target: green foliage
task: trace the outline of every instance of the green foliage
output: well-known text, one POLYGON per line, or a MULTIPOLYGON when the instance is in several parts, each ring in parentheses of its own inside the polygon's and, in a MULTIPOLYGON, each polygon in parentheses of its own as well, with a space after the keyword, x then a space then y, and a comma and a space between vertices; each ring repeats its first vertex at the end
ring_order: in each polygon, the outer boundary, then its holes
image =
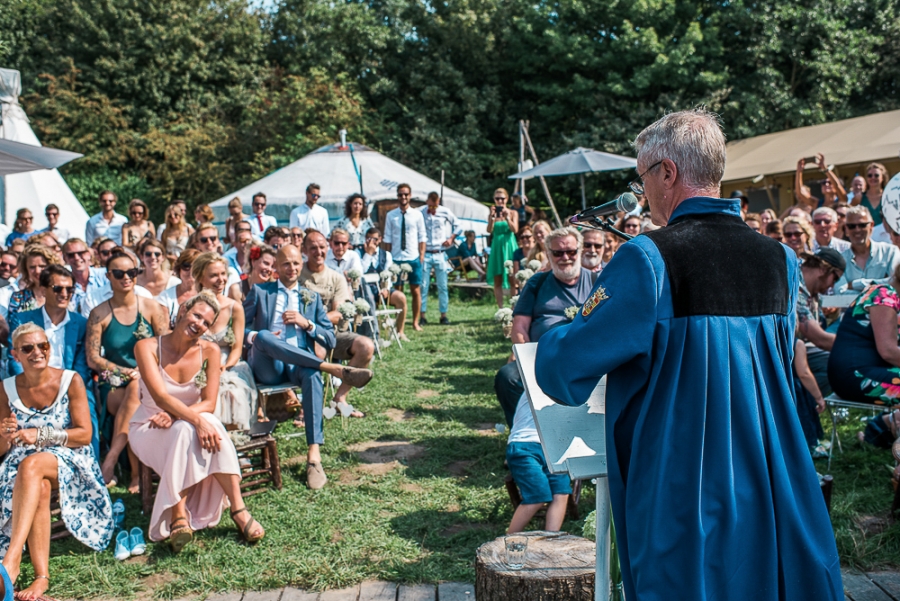
POLYGON ((164 209, 164 204, 160 202, 156 192, 145 179, 136 174, 127 172, 119 173, 108 168, 101 167, 84 172, 77 172, 66 175, 65 180, 76 197, 91 215, 99 212, 98 198, 100 193, 106 190, 112 190, 116 192, 120 201, 117 208, 120 213, 124 213, 128 202, 136 197, 147 202, 151 210, 151 216, 161 221, 164 209))

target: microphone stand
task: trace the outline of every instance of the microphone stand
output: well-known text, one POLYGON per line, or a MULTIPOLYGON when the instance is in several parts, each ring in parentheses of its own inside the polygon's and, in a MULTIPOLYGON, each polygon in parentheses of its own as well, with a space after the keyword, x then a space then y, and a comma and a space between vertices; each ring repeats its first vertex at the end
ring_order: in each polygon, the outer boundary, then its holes
POLYGON ((622 232, 615 228, 615 223, 609 216, 604 220, 598 217, 593 217, 587 222, 578 221, 577 225, 588 228, 608 232, 614 234, 626 241, 632 240, 634 236, 622 232))

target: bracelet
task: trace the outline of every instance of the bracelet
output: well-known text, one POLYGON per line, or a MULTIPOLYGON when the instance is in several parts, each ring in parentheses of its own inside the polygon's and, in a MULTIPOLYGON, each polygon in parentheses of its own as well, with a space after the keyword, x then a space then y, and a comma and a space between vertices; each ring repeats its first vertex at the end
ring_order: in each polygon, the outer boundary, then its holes
POLYGON ((65 446, 68 441, 68 434, 66 430, 53 428, 49 426, 42 426, 37 429, 37 434, 35 446, 40 449, 50 446, 65 446))

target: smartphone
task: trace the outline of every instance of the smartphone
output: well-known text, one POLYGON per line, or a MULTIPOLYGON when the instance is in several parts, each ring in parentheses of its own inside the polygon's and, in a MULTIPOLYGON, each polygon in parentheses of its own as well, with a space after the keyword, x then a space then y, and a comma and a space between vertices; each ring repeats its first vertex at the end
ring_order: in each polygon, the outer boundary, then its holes
POLYGON ((811 157, 807 157, 803 159, 806 164, 812 164, 814 165, 818 163, 818 161, 817 157, 813 156, 811 157))
POLYGON ((495 206, 494 209, 495 214, 498 218, 502 213, 502 209, 503 210, 501 206, 495 206))

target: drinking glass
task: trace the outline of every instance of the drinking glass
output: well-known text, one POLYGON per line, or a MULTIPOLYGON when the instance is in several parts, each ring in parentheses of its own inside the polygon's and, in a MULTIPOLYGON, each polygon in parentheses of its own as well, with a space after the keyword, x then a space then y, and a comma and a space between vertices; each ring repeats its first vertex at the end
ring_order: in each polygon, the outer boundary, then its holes
POLYGON ((506 553, 506 563, 511 570, 520 570, 524 567, 528 541, 528 538, 524 536, 506 536, 504 538, 506 553))

